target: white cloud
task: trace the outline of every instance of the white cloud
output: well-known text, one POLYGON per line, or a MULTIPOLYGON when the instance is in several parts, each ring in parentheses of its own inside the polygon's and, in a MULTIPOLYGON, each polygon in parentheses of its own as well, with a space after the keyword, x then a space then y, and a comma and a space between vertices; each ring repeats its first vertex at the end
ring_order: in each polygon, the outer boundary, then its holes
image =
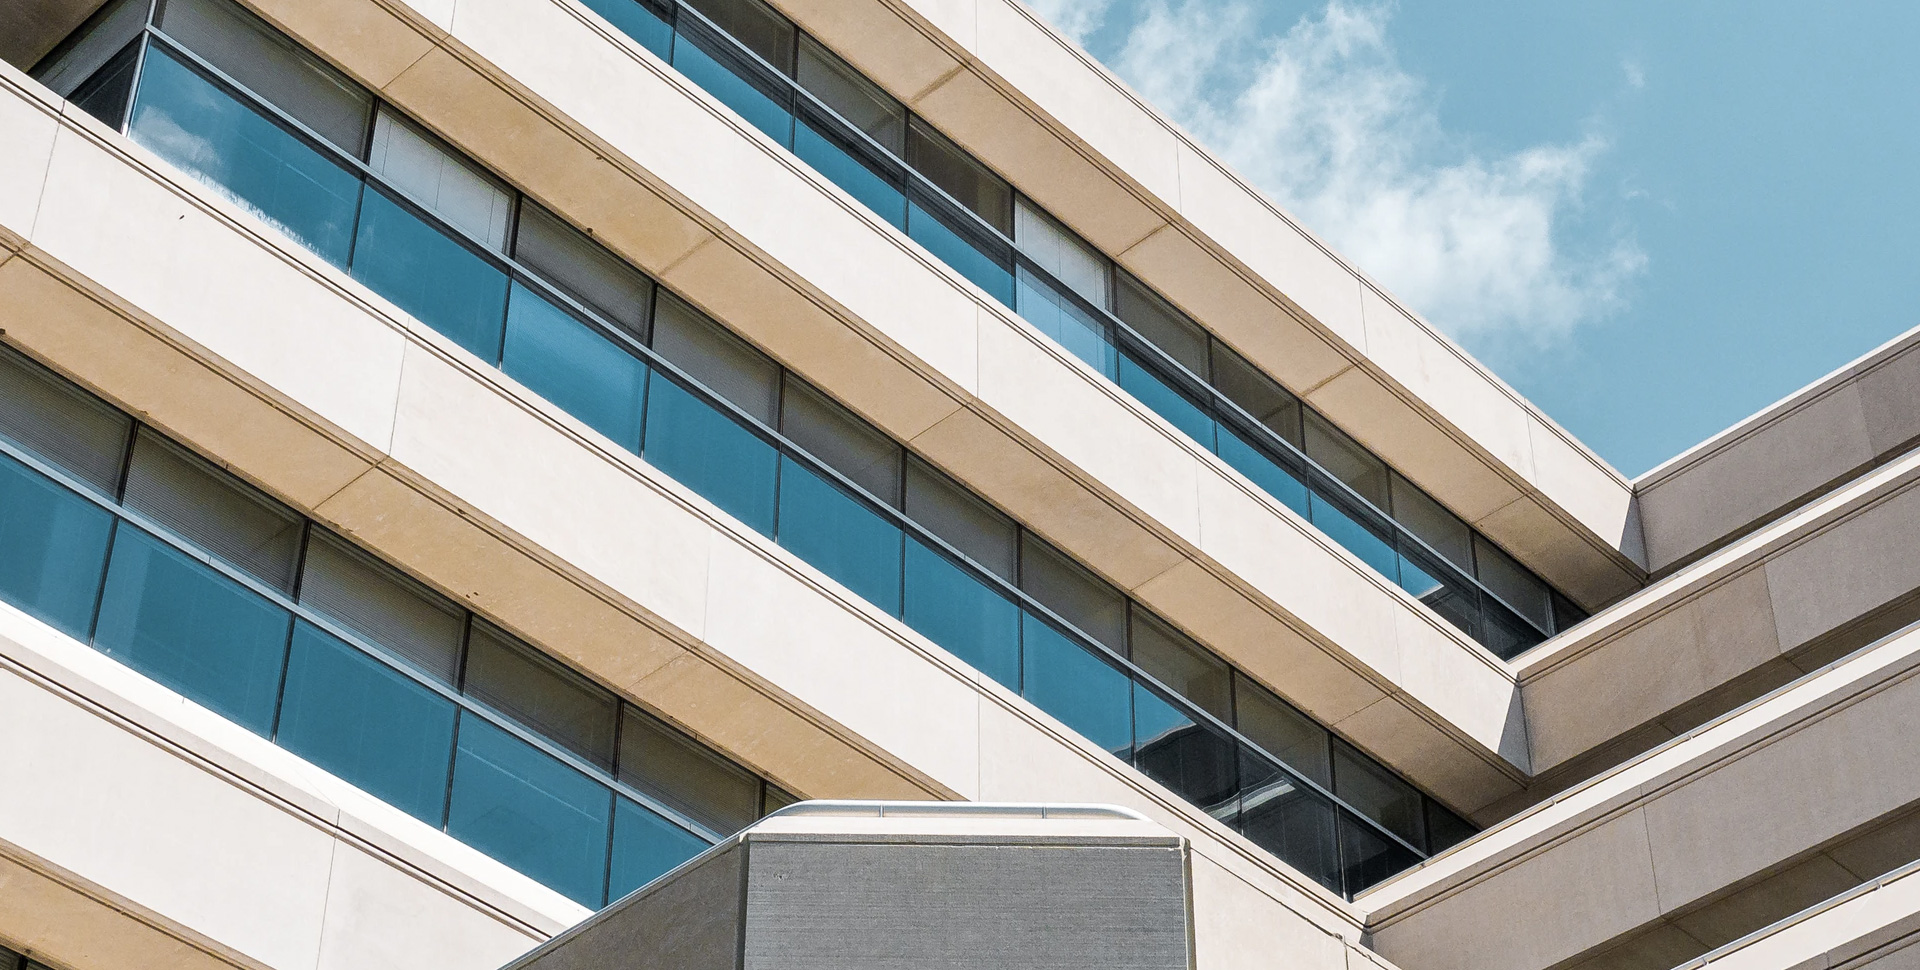
POLYGON ((1621 65, 1626 82, 1629 88, 1635 90, 1645 89, 1646 83, 1646 78, 1643 66, 1635 59, 1629 58, 1623 60, 1621 65))
MULTIPOLYGON (((1582 207, 1593 162, 1608 146, 1597 136, 1492 155, 1477 152, 1443 129, 1426 84, 1400 67, 1388 38, 1389 8, 1333 1, 1283 34, 1262 33, 1256 0, 1141 0, 1110 64, 1148 99, 1170 113, 1237 170, 1413 307, 1455 336, 1487 343, 1549 344, 1622 304, 1624 287, 1644 269, 1645 257, 1630 238, 1618 234, 1601 240, 1597 251, 1575 251, 1566 244, 1566 220, 1582 207)), ((1106 13, 1103 0, 1052 0, 1086 22, 1106 13)))
POLYGON ((1071 37, 1083 42, 1101 26, 1113 0, 1028 0, 1029 4, 1047 21, 1071 37))

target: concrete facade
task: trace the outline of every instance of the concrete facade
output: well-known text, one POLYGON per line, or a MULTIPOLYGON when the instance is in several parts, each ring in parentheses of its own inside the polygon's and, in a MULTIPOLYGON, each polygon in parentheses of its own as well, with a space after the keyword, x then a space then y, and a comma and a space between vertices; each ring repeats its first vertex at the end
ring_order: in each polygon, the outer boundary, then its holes
MULTIPOLYGON (((1911 332, 1635 481, 1626 480, 1014 0, 775 0, 781 15, 1346 433, 1589 616, 1506 661, 1366 559, 881 215, 609 18, 637 0, 243 0, 244 9, 378 99, 690 304, 1192 640, 1235 681, 1269 690, 1337 739, 1275 781, 1197 796, 1218 757, 1138 736, 1150 714, 1137 680, 1120 751, 1069 701, 1044 701, 1039 667, 997 678, 834 572, 444 333, 290 230, 28 74, 101 6, 85 0, 36 0, 0 14, 0 341, 17 352, 472 614, 532 647, 608 698, 658 719, 737 770, 802 799, 1107 805, 1125 834, 1086 820, 848 822, 809 804, 769 817, 602 914, 455 832, 379 798, 11 600, 0 605, 0 945, 57 970, 142 966, 469 968, 627 965, 770 966, 800 941, 826 965, 888 965, 927 940, 977 940, 980 965, 1270 967, 1312 970, 1906 966, 1915 956, 1911 864, 1920 859, 1920 767, 1914 761, 1920 606, 1920 381, 1911 332), (622 912, 646 927, 613 958, 562 942, 608 932, 622 912), (1097 861, 1029 871, 1006 860, 1075 843, 1097 861), (1304 863, 1324 796, 1332 858, 1332 877, 1304 863), (1285 837, 1250 823, 1274 804, 1296 805, 1285 837), (1356 780, 1368 770, 1413 799, 1407 811, 1356 780), (960 909, 912 897, 937 871, 960 909), (1445 848, 1442 812, 1482 831, 1445 848)), ((618 800, 657 795, 627 773, 624 753, 583 770, 618 800)), ((0 586, 35 553, 0 527, 0 586)), ((1222 723, 1287 758, 1239 702, 1222 723)), ((601 821, 613 873, 622 822, 601 821)), ((35 445, 5 439, 7 468, 35 445)))
POLYGON ((1890 827, 1916 800, 1911 780, 1912 654, 1920 639, 1910 632, 1895 635, 1504 824, 1448 857, 1369 894, 1374 943, 1386 956, 1409 966, 1462 967, 1645 966, 1677 951, 1727 942, 1903 864, 1915 848, 1910 824, 1890 827), (1508 915, 1525 905, 1540 922, 1517 924, 1508 915))
POLYGON ((1910 331, 1641 476, 1635 483, 1647 545, 1648 568, 1661 573, 1697 558, 1859 476, 1861 472, 1907 453, 1917 433, 1914 369, 1920 334, 1910 331))

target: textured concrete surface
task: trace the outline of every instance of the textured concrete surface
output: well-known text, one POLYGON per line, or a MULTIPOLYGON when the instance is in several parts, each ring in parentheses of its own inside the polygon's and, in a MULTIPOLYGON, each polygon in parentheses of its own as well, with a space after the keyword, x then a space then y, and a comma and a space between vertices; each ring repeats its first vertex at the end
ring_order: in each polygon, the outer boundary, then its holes
POLYGON ((969 817, 972 806, 954 806, 956 813, 899 818, 773 817, 513 964, 508 970, 617 970, 645 967, 661 970, 893 970, 906 966, 924 970, 1183 970, 1193 965, 1187 852, 1184 841, 1148 822, 1112 817, 969 817))
POLYGON ((604 912, 512 964, 513 970, 621 970, 644 967, 662 970, 739 970, 740 952, 747 850, 735 840, 705 854, 673 874, 640 889, 604 912))
MULTIPOLYGON (((1912 742, 1912 726, 1920 716, 1920 630, 1909 629, 1502 825, 1436 861, 1363 895, 1375 948, 1390 959, 1417 970, 1525 970, 1562 965, 1661 928, 1697 942, 1743 920, 1735 903, 1713 909, 1745 890, 1744 904, 1766 909, 1766 893, 1802 902, 1914 850, 1912 838, 1895 829, 1873 841, 1861 836, 1920 806, 1920 750, 1912 742), (1833 866, 1811 860, 1824 852, 1833 866)), ((1656 934, 1636 943, 1653 959, 1692 956, 1676 936, 1664 944, 1656 934)))
POLYGON ((12 608, 0 604, 0 771, 8 796, 0 801, 0 936, 58 966, 87 970, 117 966, 325 970, 380 967, 473 970, 498 965, 587 915, 586 909, 434 829, 314 768, 302 760, 12 608))
MULTIPOLYGON (((894 619, 880 615, 792 556, 537 398, 250 218, 83 117, 62 117, 51 139, 0 144, 0 154, 67 152, 92 180, 33 174, 0 186, 0 212, 23 212, 11 235, 20 251, 0 263, 0 311, 9 341, 408 570, 801 794, 849 797, 994 797, 995 790, 1040 787, 1038 797, 1131 804, 1197 842, 1232 879, 1211 887, 1292 933, 1358 933, 1350 907, 1016 697, 965 668, 894 619), (327 391, 330 373, 359 393, 327 391), (340 340, 327 343, 328 321, 343 321, 340 340), (110 222, 100 212, 109 198, 120 206, 110 222), (589 498, 555 503, 560 490, 589 498)), ((29 114, 58 117, 17 75, 0 70, 29 114)))
POLYGON ((1648 567, 1664 572, 1706 553, 1909 449, 1920 432, 1920 332, 1919 328, 1903 334, 1640 477, 1634 484, 1647 544, 1648 567))
MULTIPOLYGON (((701 96, 671 82, 671 72, 593 33, 576 12, 538 0, 475 0, 444 16, 455 37, 432 37, 443 11, 331 0, 324 4, 261 4, 263 10, 374 84, 385 74, 385 94, 526 186, 622 250, 816 380, 1189 629, 1212 637, 1249 672, 1466 811, 1516 792, 1526 746, 1511 711, 1511 678, 1493 657, 1193 446, 1012 317, 878 227, 701 96), (749 231, 809 275, 802 281, 750 259, 749 231), (647 197, 660 217, 608 224, 601 213, 639 211, 605 201, 647 197), (781 186, 806 206, 737 199, 740 185, 781 186), (508 84, 526 84, 579 119, 536 113, 508 84), (498 68, 447 53, 458 42, 503 62, 498 68), (984 412, 963 407, 969 393, 996 389, 984 412), (831 313, 812 290, 830 284, 842 309, 831 313), (1393 707, 1341 725, 1386 695, 1393 707), (1271 548, 1238 541, 1249 533, 1276 537, 1271 548), (684 199, 693 192, 725 225, 684 199)), ((391 312, 349 283, 345 302, 291 281, 302 274, 333 284, 338 273, 288 248, 263 260, 260 244, 202 217, 179 194, 69 131, 47 186, 40 222, 20 226, 111 293, 169 322, 207 320, 184 330, 261 381, 327 417, 364 446, 354 455, 312 457, 299 498, 330 493, 341 518, 370 516, 401 495, 388 466, 354 480, 385 451, 417 444, 419 397, 440 371, 472 372, 464 354, 430 333, 404 355, 391 325, 362 316, 321 360, 358 375, 340 382, 303 359, 333 318, 355 314, 354 298, 391 312), (297 294, 288 328, 251 327, 269 293, 297 294), (154 218, 126 248, 97 227, 146 215, 154 218), (194 305, 231 277, 237 297, 209 310, 194 305), (358 354, 373 362, 355 371, 345 360, 358 354), (403 370, 410 394, 396 402, 403 370), (234 269, 208 281, 207 267, 234 269)), ((481 393, 498 417, 450 428, 559 423, 574 438, 598 437, 537 401, 502 406, 481 393)), ((515 606, 548 614, 527 633, 606 610, 561 587, 551 597, 515 596, 515 606)), ((589 572, 616 561, 631 576, 638 565, 626 551, 603 548, 588 558, 573 548, 554 550, 589 572)), ((390 535, 414 523, 384 516, 350 526, 390 535)), ((663 642, 632 662, 635 668, 676 657, 677 647, 663 642)), ((44 177, 25 162, 21 199, 44 177)), ((699 733, 728 731, 722 723, 691 725, 699 733)), ((491 491, 538 470, 521 468, 491 491)), ((80 368, 41 348, 58 367, 80 368)))
POLYGON ((777 0, 780 8, 1075 229, 1282 381, 1302 393, 1450 506, 1523 554, 1553 550, 1534 564, 1581 598, 1609 599, 1633 585, 1639 537, 1626 480, 1259 193, 1095 62, 1014 0, 777 0))
MULTIPOLYGON (((1912 538, 1920 527, 1920 454, 1907 454, 1696 562, 1516 661, 1525 706, 1532 767, 1538 777, 1595 771, 1591 756, 1622 742, 1644 749, 1822 666, 1919 616, 1920 564, 1912 538)), ((1533 800, 1558 789, 1538 784, 1533 800)))

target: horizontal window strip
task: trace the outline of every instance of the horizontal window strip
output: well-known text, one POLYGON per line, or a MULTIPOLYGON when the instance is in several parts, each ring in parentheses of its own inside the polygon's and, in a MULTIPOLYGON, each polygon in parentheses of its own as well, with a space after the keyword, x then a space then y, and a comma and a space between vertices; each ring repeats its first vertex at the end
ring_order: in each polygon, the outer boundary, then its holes
MULTIPOLYGON (((175 10, 219 5, 217 0, 168 0, 158 27, 150 27, 122 123, 133 137, 276 225, 410 313, 993 678, 1337 892, 1351 893, 1461 839, 1472 827, 1361 752, 1339 759, 1328 731, 860 419, 526 198, 511 195, 504 218, 494 198, 502 183, 367 95, 353 125, 329 113, 330 135, 247 88, 221 65, 181 46, 164 27, 175 10), (391 145, 381 169, 444 172, 432 199, 392 184, 365 159, 384 130, 391 145), (196 136, 189 150, 168 139, 181 130, 196 136), (470 188, 449 195, 445 179, 470 188)), ((388 636, 407 659, 443 682, 454 667, 432 615, 415 610, 388 636)), ((566 739, 604 738, 606 717, 583 710, 539 725, 566 739)), ((964 160, 933 133, 906 128, 907 146, 965 176, 964 160)), ((1014 199, 974 184, 968 198, 1013 218, 1014 199)), ((479 759, 497 747, 456 727, 452 748, 479 759)), ((920 198, 968 233, 952 195, 920 198)), ((316 670, 327 669, 325 651, 307 641, 297 654, 316 670)), ((1062 296, 1063 321, 1091 320, 1084 307, 1062 296)), ((487 702, 518 718, 510 701, 470 683, 487 702)), ((1088 265, 1069 251, 1053 260, 1064 272, 1088 265)), ((610 763, 597 747, 584 755, 595 771, 610 763)), ((269 43, 278 38, 261 23, 244 22, 269 43)), ((363 609, 348 595, 334 616, 363 609)), ((332 554, 324 541, 310 544, 309 557, 332 554)), ((345 596, 323 580, 320 596, 345 596)))
POLYGON ((126 441, 125 472, 99 491, 22 429, 57 427, 62 412, 98 413, 101 402, 9 349, 0 349, 0 588, 1 599, 379 798, 588 906, 597 907, 632 890, 794 798, 411 579, 127 417, 96 437, 126 441), (159 515, 130 503, 134 488, 159 468, 178 484, 179 504, 197 503, 193 535, 170 524, 180 505, 159 515), (271 507, 273 536, 293 521, 292 542, 273 555, 236 543, 263 528, 234 510, 271 507))
POLYGON ((639 0, 595 0, 587 5, 646 46, 766 134, 1102 375, 1116 383, 1444 619, 1503 659, 1511 659, 1587 616, 1578 606, 1338 430, 1318 437, 1301 429, 1302 420, 1327 424, 1307 405, 1023 197, 981 164, 759 0, 693 0, 662 4, 639 0), (757 25, 758 44, 748 44, 728 32, 747 22, 757 25), (1316 502, 1289 502, 1295 491, 1311 492, 1316 502))

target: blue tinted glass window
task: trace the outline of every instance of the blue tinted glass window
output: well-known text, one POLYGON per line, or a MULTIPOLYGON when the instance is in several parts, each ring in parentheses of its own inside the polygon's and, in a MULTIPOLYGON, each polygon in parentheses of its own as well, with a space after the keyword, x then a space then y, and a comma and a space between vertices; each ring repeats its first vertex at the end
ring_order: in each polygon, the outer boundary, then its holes
MULTIPOLYGON (((1330 786, 1332 777, 1330 739, 1326 728, 1286 703, 1262 686, 1236 673, 1234 689, 1235 726, 1243 736, 1285 764, 1288 770, 1322 786, 1330 786)), ((1253 769, 1248 762, 1243 767, 1242 787, 1247 787, 1255 782, 1244 774, 1253 769)))
POLYGON ((1437 592, 1441 586, 1441 582, 1422 568, 1420 561, 1410 557, 1403 551, 1399 554, 1398 581, 1402 588, 1416 598, 1425 599, 1437 592))
POLYGON ((132 424, 127 416, 18 353, 0 347, 0 439, 7 439, 104 496, 115 495, 121 481, 132 424))
POLYGON ((95 645, 106 653, 237 723, 265 735, 271 730, 291 620, 290 613, 215 570, 134 527, 123 525, 117 531, 96 627, 95 645))
POLYGON ((1396 541, 1400 549, 1398 582, 1401 587, 1469 637, 1480 638, 1482 629, 1478 606, 1482 598, 1479 591, 1445 567, 1428 551, 1418 547, 1415 541, 1402 534, 1396 541))
MULTIPOLYGON (((1436 613, 1470 637, 1477 639, 1482 637, 1479 620, 1478 593, 1470 588, 1448 584, 1442 584, 1417 597, 1436 613)), ((1403 561, 1403 569, 1407 566, 1403 561)))
POLYGON ((840 137, 830 133, 824 125, 818 127, 811 121, 802 121, 796 128, 794 151, 796 155, 868 208, 902 230, 906 227, 905 197, 897 179, 882 175, 846 147, 840 137))
POLYGON ((1127 759, 1131 746, 1130 682, 1124 674, 1041 619, 1030 614, 1023 614, 1023 696, 1097 745, 1127 759))
MULTIPOLYGON (((803 89, 819 100, 839 118, 831 123, 850 134, 857 132, 871 139, 882 150, 886 159, 904 159, 906 155, 907 112, 903 104, 812 38, 803 35, 798 38, 798 55, 792 75, 803 89)), ((809 103, 801 101, 803 114, 815 111, 809 103)), ((897 173, 897 165, 888 164, 885 171, 897 173)), ((815 113, 815 118, 824 118, 824 114, 815 113)))
POLYGON ((1391 840, 1349 813, 1342 811, 1339 815, 1340 844, 1342 853, 1345 889, 1349 895, 1357 894, 1419 862, 1419 856, 1398 843, 1391 840))
POLYGON ((124 119, 128 99, 131 94, 140 46, 137 41, 128 45, 68 95, 72 103, 117 131, 124 119))
POLYGON ((708 848, 708 843, 685 828, 668 821, 653 811, 626 798, 615 796, 614 828, 608 900, 613 901, 644 885, 708 848))
POLYGON ((899 615, 901 603, 902 530, 864 504, 790 458, 782 457, 778 542, 861 597, 890 614, 899 615))
POLYGON ((1564 632, 1588 617, 1588 613, 1556 591, 1553 595, 1553 619, 1555 632, 1564 632))
POLYGON ((680 72, 782 146, 791 146, 793 134, 793 116, 788 107, 792 93, 782 85, 760 77, 762 69, 734 50, 728 41, 712 38, 706 28, 688 23, 678 36, 672 50, 672 64, 680 72))
POLYGON ((447 825, 448 833, 589 907, 598 907, 603 901, 612 796, 610 790, 582 773, 469 712, 461 716, 447 825))
POLYGON ((1490 595, 1482 595, 1479 622, 1480 641, 1498 656, 1509 659, 1543 641, 1545 636, 1490 595))
POLYGON ((978 670, 1011 689, 1019 690, 1019 610, 1015 604, 939 553, 914 540, 908 540, 906 554, 904 622, 978 670))
POLYGON ((223 190, 242 205, 336 266, 346 267, 361 186, 358 177, 196 73, 154 43, 146 59, 129 129, 132 137, 184 171, 223 190))
POLYGON ((370 190, 366 195, 353 253, 351 274, 403 310, 493 365, 498 359, 508 284, 504 271, 433 227, 381 192, 370 190))
POLYGON ((1423 797, 1416 789, 1340 739, 1333 741, 1333 792, 1347 806, 1415 846, 1425 844, 1423 797))
POLYGON ((791 21, 762 0, 691 0, 680 8, 679 24, 692 29, 703 22, 691 13, 696 10, 732 41, 727 42, 751 51, 783 77, 792 76, 797 29, 791 21))
POLYGON ((672 30, 668 22, 649 5, 638 0, 583 0, 585 6, 602 16, 617 29, 663 59, 668 59, 672 40, 672 30))
POLYGON ((965 207, 1003 236, 1010 238, 1014 235, 1014 194, 1011 186, 968 153, 919 117, 908 115, 907 160, 910 165, 961 206, 965 207))
POLYGON ((1223 461, 1243 474, 1257 486, 1305 519, 1310 515, 1307 487, 1295 476, 1229 428, 1222 427, 1217 430, 1216 451, 1223 461))
POLYGON ((648 370, 646 365, 603 333, 557 307, 517 281, 512 286, 502 367, 506 373, 632 452, 640 448, 641 410, 648 370))
POLYGON ((1119 360, 1117 383, 1132 396, 1209 450, 1215 449, 1214 422, 1211 416, 1185 396, 1166 384, 1130 356, 1122 355, 1119 360))
POLYGON ((1109 378, 1115 375, 1116 352, 1104 324, 1022 266, 1016 274, 1015 308, 1022 317, 1078 358, 1109 378))
POLYGON ((1144 773, 1221 820, 1230 822, 1237 811, 1237 768, 1238 746, 1226 737, 1202 725, 1145 685, 1133 684, 1135 764, 1144 773))
POLYGON ((437 826, 444 817, 447 773, 452 752, 455 704, 347 643, 301 620, 295 623, 276 741, 282 746, 377 797, 437 826))
POLYGON ((651 380, 646 413, 645 460, 757 531, 771 536, 773 530, 778 456, 772 445, 668 378, 651 380))
POLYGON ((1472 837, 1478 831, 1473 825, 1429 798, 1427 805, 1429 851, 1438 854, 1472 837))
POLYGON ((286 111, 335 145, 354 152, 362 145, 371 99, 365 90, 321 63, 237 4, 212 0, 169 0, 159 5, 158 21, 169 37, 199 55, 268 102, 286 111))
POLYGON ((9 457, 0 456, 0 597, 75 638, 86 640, 106 558, 113 520, 107 512, 9 457))
POLYGON ((1502 550, 1480 535, 1474 535, 1473 571, 1483 587, 1532 625, 1544 631, 1552 628, 1552 607, 1550 591, 1540 579, 1502 550))
POLYGON ((763 787, 759 778, 701 746, 677 730, 630 705, 624 709, 619 738, 618 778, 710 830, 731 833, 749 826, 760 814, 763 787))
POLYGON ((1315 492, 1311 497, 1311 522, 1322 532, 1387 578, 1398 581, 1398 555, 1389 542, 1348 515, 1315 492))
POLYGON ((1013 275, 1004 260, 990 256, 919 204, 909 202, 907 228, 908 235, 940 260, 980 287, 995 299, 1010 307, 1014 306, 1014 284, 1013 275))
POLYGON ((1343 884, 1333 802, 1310 790, 1269 760, 1243 749, 1241 763, 1242 789, 1239 829, 1248 839, 1312 877, 1333 892, 1341 892, 1343 884))

